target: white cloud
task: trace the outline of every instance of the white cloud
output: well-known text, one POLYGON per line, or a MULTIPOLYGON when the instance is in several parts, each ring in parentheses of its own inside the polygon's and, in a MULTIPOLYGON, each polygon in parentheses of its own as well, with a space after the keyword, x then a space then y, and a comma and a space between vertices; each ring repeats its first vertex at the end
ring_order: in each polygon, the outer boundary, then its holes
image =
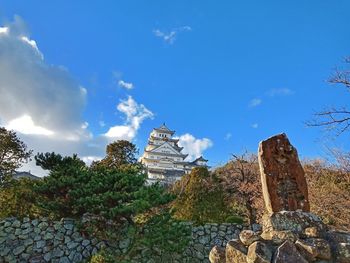
POLYGON ((84 122, 82 119, 82 114, 86 101, 86 89, 82 88, 72 77, 67 70, 60 66, 56 66, 46 63, 42 54, 38 48, 37 43, 31 39, 26 29, 26 25, 20 17, 16 16, 14 21, 1 30, 0 39, 0 118, 5 126, 10 125, 19 132, 24 132, 24 124, 20 125, 19 120, 25 121, 29 126, 25 128, 25 134, 36 134, 40 133, 45 134, 49 133, 62 139, 81 136, 84 132, 81 126, 84 122))
POLYGON ((278 89, 272 89, 267 92, 268 95, 272 97, 277 96, 284 96, 293 95, 294 93, 295 92, 287 88, 280 88, 278 89))
POLYGON ((91 165, 93 161, 98 161, 103 159, 103 157, 97 156, 84 156, 80 158, 88 165, 91 165))
POLYGON ((157 37, 158 37, 164 40, 164 42, 168 43, 169 44, 173 44, 176 39, 176 37, 178 34, 178 33, 186 31, 190 31, 193 29, 189 26, 184 26, 182 27, 176 28, 169 31, 168 32, 162 31, 158 29, 153 30, 153 34, 157 37))
POLYGON ((213 146, 213 142, 210 139, 206 138, 198 139, 196 138, 192 135, 188 133, 185 134, 175 138, 179 138, 179 146, 184 148, 183 152, 190 155, 186 158, 189 160, 193 160, 198 157, 202 155, 204 151, 213 146))
POLYGON ((262 102, 262 100, 258 98, 256 98, 252 99, 249 103, 249 107, 255 107, 259 106, 262 102))
MULTIPOLYGON (((125 137, 134 138, 144 119, 152 117, 153 113, 141 104, 138 104, 130 97, 118 105, 118 110, 126 115, 126 119, 123 125, 112 127, 109 134, 113 137, 101 136, 93 136, 89 130, 89 126, 82 116, 86 103, 87 90, 78 83, 64 66, 58 66, 47 63, 36 42, 30 36, 23 21, 20 17, 15 17, 14 22, 0 28, 0 125, 17 131, 19 138, 27 144, 28 148, 34 150, 34 153, 41 152, 50 152, 54 151, 63 155, 70 155, 76 153, 88 162, 105 155, 105 148, 111 139, 118 139, 118 133, 124 133, 125 137), (122 131, 124 127, 130 128, 129 132, 122 131)), ((48 174, 37 166, 33 161, 23 166, 22 170, 30 170, 34 174, 40 176, 48 174)))
POLYGON ((141 124, 145 119, 154 117, 154 114, 149 110, 142 104, 138 104, 130 95, 127 100, 122 100, 117 106, 118 111, 125 114, 126 118, 123 125, 117 125, 109 128, 109 129, 105 135, 106 137, 111 138, 115 140, 122 139, 128 140, 130 141, 134 139, 139 129, 141 124))
POLYGON ((227 133, 225 136, 225 140, 229 140, 232 136, 232 134, 231 133, 227 133))
POLYGON ((134 87, 133 83, 122 81, 124 80, 119 80, 118 83, 119 86, 121 87, 129 90, 134 88, 134 87))
POLYGON ((252 128, 257 129, 258 127, 258 123, 255 123, 251 125, 252 128))
POLYGON ((7 34, 8 32, 8 27, 0 27, 0 34, 7 34))
MULTIPOLYGON (((104 156, 105 145, 109 142, 102 136, 94 139, 88 129, 88 125, 82 117, 86 102, 87 90, 78 83, 63 66, 56 66, 46 62, 35 41, 31 39, 24 22, 20 17, 16 16, 13 22, 8 24, 4 27, 0 27, 0 125, 16 131, 20 139, 27 144, 28 148, 34 150, 34 153, 41 152, 50 152, 54 151, 63 155, 71 155, 76 152, 79 156, 104 156)), ((32 162, 23 166, 22 170, 29 170, 33 173, 40 176, 48 174, 32 162)))
POLYGON ((54 132, 50 130, 43 127, 37 126, 34 123, 31 117, 27 115, 24 115, 20 117, 12 120, 5 127, 9 130, 14 130, 19 132, 23 134, 44 135, 49 136, 54 134, 54 132))

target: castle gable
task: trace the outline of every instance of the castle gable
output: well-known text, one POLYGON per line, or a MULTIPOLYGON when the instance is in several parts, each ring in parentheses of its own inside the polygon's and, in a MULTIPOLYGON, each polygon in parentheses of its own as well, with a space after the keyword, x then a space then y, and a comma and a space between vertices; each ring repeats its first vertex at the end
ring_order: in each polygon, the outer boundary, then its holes
POLYGON ((167 142, 166 142, 161 145, 153 149, 151 152, 162 153, 169 154, 182 155, 179 151, 175 149, 172 145, 167 142))

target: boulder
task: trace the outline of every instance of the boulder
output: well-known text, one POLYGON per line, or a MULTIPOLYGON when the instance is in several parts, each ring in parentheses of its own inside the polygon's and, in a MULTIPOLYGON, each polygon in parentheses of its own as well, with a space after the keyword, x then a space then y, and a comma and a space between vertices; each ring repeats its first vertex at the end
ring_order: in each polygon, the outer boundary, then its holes
POLYGON ((285 241, 282 245, 277 248, 275 256, 272 262, 275 263, 308 263, 308 261, 299 253, 297 249, 293 243, 289 241, 285 241))
POLYGON ((237 239, 233 239, 228 242, 226 246, 225 257, 226 255, 226 263, 243 263, 247 262, 246 259, 247 252, 247 248, 237 239))
POLYGON ((267 232, 263 232, 261 235, 261 236, 264 240, 268 240, 273 242, 272 243, 279 245, 283 243, 288 240, 294 243, 298 238, 298 236, 294 233, 291 231, 271 231, 267 232))
POLYGON ((224 263, 226 262, 225 255, 225 251, 217 246, 214 246, 211 250, 209 256, 209 261, 212 263, 224 263))
POLYGON ((290 211, 301 210, 305 212, 310 212, 310 207, 308 197, 308 190, 304 171, 298 157, 297 151, 290 143, 286 135, 287 134, 279 134, 259 143, 259 148, 258 155, 261 177, 263 195, 267 211, 271 213, 286 210, 290 211))
POLYGON ((251 230, 242 230, 239 236, 240 240, 244 245, 248 246, 255 242, 256 241, 260 240, 260 236, 258 234, 251 230))
POLYGON ((297 248, 303 256, 309 260, 310 261, 314 261, 317 259, 323 259, 327 260, 331 259, 331 250, 329 245, 327 241, 323 239, 317 238, 309 238, 311 239, 301 240, 297 240, 295 244, 297 248))
POLYGON ((272 258, 272 253, 270 249, 265 243, 260 241, 257 241, 250 245, 248 249, 247 260, 248 263, 270 263, 272 258))

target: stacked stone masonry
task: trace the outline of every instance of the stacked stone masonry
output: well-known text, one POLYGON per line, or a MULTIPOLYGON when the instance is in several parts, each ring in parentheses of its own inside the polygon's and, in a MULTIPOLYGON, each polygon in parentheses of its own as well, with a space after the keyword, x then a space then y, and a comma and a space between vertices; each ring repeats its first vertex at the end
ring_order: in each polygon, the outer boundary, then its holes
MULTIPOLYGON (((102 248, 108 246, 108 242, 89 237, 83 236, 78 230, 74 221, 70 219, 63 219, 59 221, 51 221, 45 218, 33 219, 25 218, 21 220, 14 218, 8 218, 0 221, 0 263, 7 262, 27 262, 36 263, 47 262, 60 263, 79 262, 87 260, 102 248)), ((173 262, 209 262, 208 255, 213 246, 225 247, 229 240, 237 238, 242 230, 248 228, 244 226, 236 224, 213 224, 215 223, 201 226, 192 226, 192 237, 187 249, 173 262)), ((125 237, 112 249, 118 249, 118 252, 123 253, 127 250, 131 242, 131 238, 125 237)), ((141 258, 139 262, 143 261, 141 258)))
POLYGON ((31 220, 27 217, 20 221, 15 218, 8 218, 0 221, 0 262, 30 262, 34 263, 49 262, 65 263, 74 262, 80 262, 94 254, 105 245, 104 242, 100 242, 96 239, 89 239, 81 235, 74 224, 74 220, 65 219, 58 221, 50 221, 44 218, 31 220))

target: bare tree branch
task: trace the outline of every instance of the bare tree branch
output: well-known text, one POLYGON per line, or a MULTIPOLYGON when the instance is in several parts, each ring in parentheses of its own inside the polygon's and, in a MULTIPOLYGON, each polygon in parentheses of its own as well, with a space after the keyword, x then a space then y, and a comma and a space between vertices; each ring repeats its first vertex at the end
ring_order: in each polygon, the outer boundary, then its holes
MULTIPOLYGON (((306 125, 312 127, 325 127, 329 131, 334 131, 337 137, 338 136, 345 132, 350 130, 350 111, 345 107, 340 108, 331 108, 318 112, 314 113, 314 118, 311 120, 306 122, 306 125)), ((342 69, 336 69, 333 75, 328 81, 333 84, 344 86, 350 91, 350 70, 342 69)), ((344 62, 346 65, 350 65, 350 57, 344 58, 344 62)))

